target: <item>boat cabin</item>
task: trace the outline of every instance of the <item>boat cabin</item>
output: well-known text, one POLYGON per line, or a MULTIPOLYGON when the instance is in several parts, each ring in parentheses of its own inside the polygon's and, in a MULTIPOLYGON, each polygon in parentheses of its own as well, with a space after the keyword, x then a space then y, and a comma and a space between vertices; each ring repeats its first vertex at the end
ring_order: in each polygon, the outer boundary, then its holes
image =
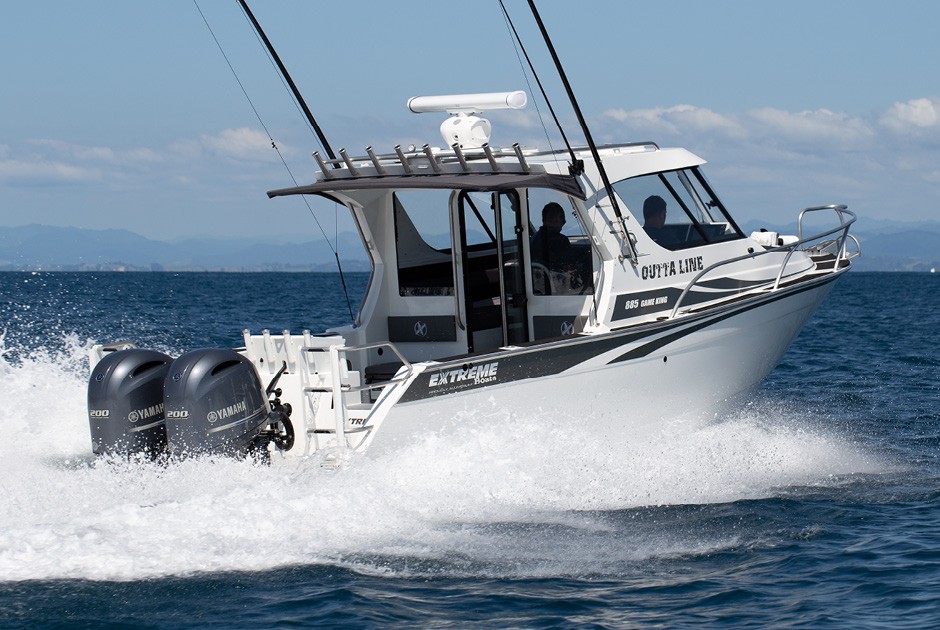
MULTIPOLYGON (((336 331, 352 346, 390 340, 410 362, 438 360, 539 343, 580 333, 608 330, 670 311, 682 288, 705 263, 704 258, 729 258, 727 251, 704 256, 703 250, 745 239, 700 171, 701 159, 682 149, 662 149, 651 143, 601 147, 607 170, 616 176, 613 186, 637 263, 626 254, 616 218, 595 170, 570 175, 568 154, 506 149, 444 150, 427 147, 382 157, 345 158, 324 166, 314 185, 268 193, 274 196, 299 193, 324 195, 350 208, 374 267, 372 276, 355 325, 336 331), (646 295, 674 284, 668 295, 646 295)), ((368 362, 367 377, 386 377, 400 366, 379 347, 368 362)))

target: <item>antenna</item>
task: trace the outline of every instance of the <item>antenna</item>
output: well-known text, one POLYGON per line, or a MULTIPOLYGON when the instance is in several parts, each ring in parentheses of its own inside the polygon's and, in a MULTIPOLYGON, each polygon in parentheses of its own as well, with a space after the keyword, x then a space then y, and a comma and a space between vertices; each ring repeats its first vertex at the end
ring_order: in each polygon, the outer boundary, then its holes
POLYGON ((419 96, 410 98, 407 102, 408 109, 414 113, 437 112, 446 112, 455 115, 441 123, 440 131, 446 145, 451 147, 455 144, 462 148, 482 148, 488 144, 492 130, 489 120, 474 115, 488 110, 499 109, 523 109, 527 103, 527 94, 523 91, 434 96, 419 96))
POLYGON ((315 120, 304 99, 285 67, 276 51, 264 32, 248 6, 246 0, 239 0, 239 3, 268 50, 287 83, 308 121, 313 128, 322 146, 331 160, 337 159, 321 129, 315 120))
POLYGON ((632 242, 626 229, 625 222, 611 184, 597 149, 559 58, 543 23, 533 0, 528 0, 531 11, 553 60, 568 95, 569 99, 581 126, 593 158, 595 162, 619 225, 619 231, 623 242, 626 246, 632 263, 636 265, 638 258, 632 242))

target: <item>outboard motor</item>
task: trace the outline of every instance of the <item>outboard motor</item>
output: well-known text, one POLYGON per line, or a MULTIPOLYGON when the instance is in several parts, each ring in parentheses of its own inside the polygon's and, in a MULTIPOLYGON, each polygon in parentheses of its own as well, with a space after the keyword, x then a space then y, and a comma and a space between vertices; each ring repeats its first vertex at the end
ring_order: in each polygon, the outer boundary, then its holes
POLYGON ((253 453, 266 457, 268 444, 273 441, 278 448, 290 448, 293 442, 293 433, 287 414, 278 409, 273 412, 257 372, 249 359, 232 350, 204 349, 184 353, 172 363, 166 377, 163 394, 166 411, 168 448, 171 455, 178 456, 201 454, 243 455, 253 453), (290 433, 290 444, 286 444, 286 436, 278 432, 290 433))
POLYGON ((96 455, 123 455, 145 454, 153 458, 164 452, 167 440, 166 435, 163 396, 164 382, 173 358, 160 352, 135 348, 108 353, 95 367, 90 377, 88 391, 88 411, 93 450, 96 455))

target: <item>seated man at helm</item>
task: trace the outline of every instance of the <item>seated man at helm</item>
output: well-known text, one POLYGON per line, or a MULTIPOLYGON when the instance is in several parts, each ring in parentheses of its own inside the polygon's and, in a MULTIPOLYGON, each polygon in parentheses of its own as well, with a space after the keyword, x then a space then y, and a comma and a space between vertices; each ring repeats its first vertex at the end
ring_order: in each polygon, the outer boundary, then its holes
POLYGON ((663 229, 665 224, 666 216, 666 203, 664 199, 657 195, 651 195, 644 200, 643 209, 644 223, 643 228, 652 239, 659 244, 663 245, 666 236, 663 229))
POLYGON ((542 209, 542 225, 532 238, 530 251, 532 260, 533 288, 536 294, 547 295, 575 295, 592 289, 590 251, 586 248, 579 248, 571 244, 568 237, 560 231, 566 222, 564 209, 559 203, 550 202, 542 209))
POLYGON ((560 271, 570 264, 570 242, 567 236, 560 232, 566 222, 564 209, 559 203, 551 202, 544 206, 542 213, 542 225, 534 235, 531 246, 531 257, 533 262, 541 264, 551 271, 560 271))

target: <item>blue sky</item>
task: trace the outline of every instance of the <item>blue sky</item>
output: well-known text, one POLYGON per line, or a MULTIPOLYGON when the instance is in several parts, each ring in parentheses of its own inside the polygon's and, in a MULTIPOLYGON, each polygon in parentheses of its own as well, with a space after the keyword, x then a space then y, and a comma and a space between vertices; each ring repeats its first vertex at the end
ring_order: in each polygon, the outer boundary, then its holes
MULTIPOLYGON (((940 37, 940 3, 847 1, 730 2, 541 1, 540 9, 598 142, 653 140, 664 146, 685 146, 710 161, 706 171, 736 218, 786 223, 804 206, 845 201, 865 220, 940 221, 940 37)), ((167 0, 157 3, 91 0, 80 3, 34 0, 6 4, 0 26, 0 226, 29 224, 128 229, 152 238, 175 239, 194 234, 249 237, 262 232, 300 241, 320 234, 300 199, 268 200, 263 192, 292 183, 191 0, 167 0)), ((251 6, 305 95, 332 145, 360 155, 367 144, 387 153, 396 143, 440 144, 438 114, 410 114, 403 104, 412 95, 518 89, 527 87, 497 3, 415 0, 342 2, 254 1, 251 6)), ((262 118, 299 182, 312 180, 316 143, 234 0, 198 0, 262 118)), ((506 3, 574 137, 573 118, 522 0, 506 3)), ((494 144, 546 144, 531 102, 523 113, 493 113, 494 144)), ((321 203, 315 209, 331 227, 334 209, 321 203)))

